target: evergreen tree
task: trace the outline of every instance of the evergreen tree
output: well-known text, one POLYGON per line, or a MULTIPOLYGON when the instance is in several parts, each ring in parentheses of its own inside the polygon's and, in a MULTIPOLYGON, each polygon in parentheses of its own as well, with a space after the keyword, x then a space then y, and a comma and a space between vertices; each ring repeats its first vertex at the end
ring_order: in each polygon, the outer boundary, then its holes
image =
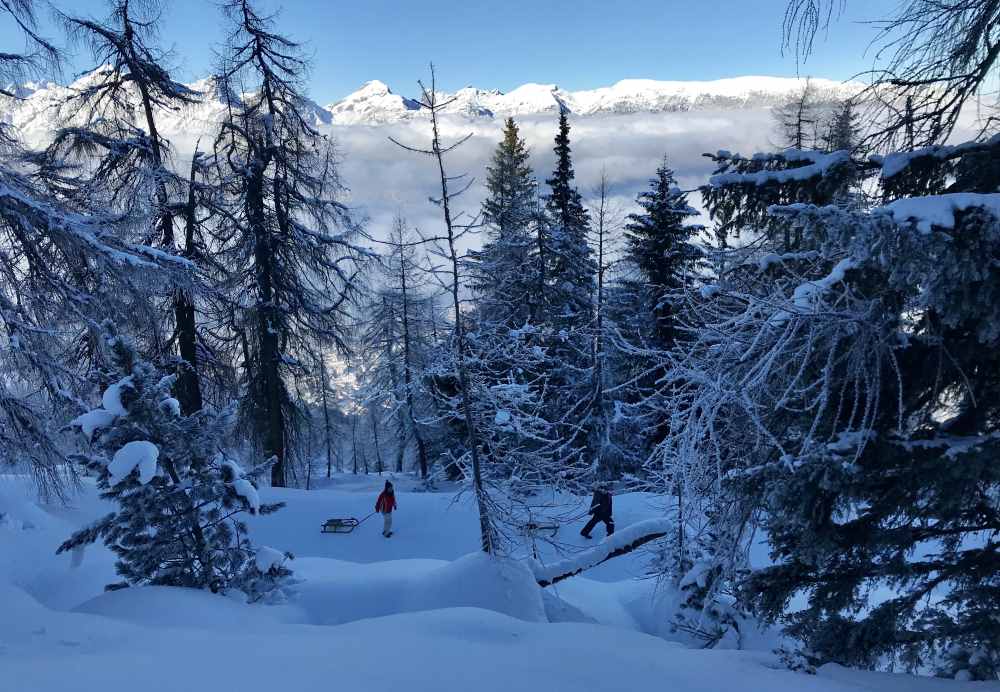
POLYGON ((544 197, 548 223, 544 229, 547 267, 547 293, 544 306, 546 317, 554 326, 586 329, 590 322, 593 310, 593 295, 596 270, 588 240, 589 228, 589 215, 574 184, 575 174, 572 163, 569 134, 570 130, 567 114, 564 110, 560 115, 558 132, 555 141, 556 166, 551 177, 546 180, 550 192, 544 197))
MULTIPOLYGON (((644 463, 666 436, 673 414, 669 401, 673 393, 664 380, 673 359, 678 357, 678 343, 691 327, 687 296, 697 282, 701 250, 691 241, 703 227, 688 222, 697 212, 688 204, 686 195, 677 187, 673 172, 664 159, 648 189, 638 195, 637 202, 642 212, 630 214, 625 230, 625 248, 621 281, 614 308, 626 343, 617 345, 624 353, 621 363, 617 427, 620 431, 621 445, 635 462, 644 463)), ((680 478, 668 473, 670 487, 657 489, 678 497, 678 513, 682 504, 680 478)), ((689 560, 683 556, 685 541, 678 540, 679 561, 690 568, 689 560)), ((676 578, 684 577, 681 566, 675 566, 676 578)))
MULTIPOLYGON (((842 316, 841 338, 819 351, 804 370, 825 384, 818 390, 821 402, 830 396, 829 406, 797 417, 789 431, 777 437, 797 461, 790 465, 769 464, 733 489, 765 498, 769 536, 780 564, 755 573, 746 586, 763 613, 775 617, 791 594, 804 589, 809 596, 808 607, 787 617, 790 631, 803 639, 815 663, 829 660, 868 667, 895 660, 912 669, 937 662, 950 650, 980 651, 975 669, 994 679, 1000 664, 1000 640, 995 626, 1000 580, 996 549, 985 536, 1000 531, 996 437, 1000 424, 1000 365, 996 358, 1000 318, 994 301, 1000 290, 995 258, 1000 256, 1000 218, 988 195, 971 191, 977 188, 995 189, 1000 179, 987 167, 973 180, 953 180, 942 195, 924 195, 922 183, 907 201, 914 210, 870 215, 846 212, 800 218, 809 235, 828 238, 830 246, 842 248, 855 271, 843 274, 858 308, 842 316), (923 211, 950 202, 956 192, 967 196, 949 224, 923 211), (895 595, 866 609, 865 595, 876 583, 890 586, 895 595), (850 407, 825 392, 847 392, 864 407, 850 407), (793 445, 790 436, 805 429, 812 431, 804 444, 793 445), (866 316, 861 326, 848 322, 852 314, 866 316)), ((1000 152, 991 141, 935 152, 953 168, 962 168, 962 159, 1000 152)), ((838 319, 818 315, 811 320, 826 327, 838 319)), ((921 169, 926 164, 906 154, 904 161, 921 169)), ((892 195, 906 193, 897 181, 892 195)))
POLYGON ((847 151, 853 153, 860 145, 861 130, 858 113, 854 103, 850 98, 836 105, 828 120, 823 138, 824 149, 829 152, 838 151, 847 151))
MULTIPOLYGON (((755 516, 762 517, 775 562, 742 580, 741 600, 769 620, 784 620, 812 664, 830 661, 857 666, 955 667, 962 656, 942 661, 948 651, 974 652, 963 675, 994 675, 1000 657, 994 622, 1000 578, 995 547, 985 537, 1000 530, 999 478, 994 464, 1000 394, 997 363, 998 219, 991 191, 1000 183, 993 167, 969 167, 966 162, 997 155, 997 143, 989 141, 889 155, 875 164, 846 170, 880 175, 886 203, 874 212, 833 205, 783 205, 768 210, 801 231, 803 251, 782 255, 749 248, 698 304, 706 325, 669 375, 676 389, 674 411, 685 414, 663 444, 667 459, 704 459, 722 473, 692 467, 690 474, 713 499, 705 515, 720 535, 745 536, 755 516), (882 586, 892 590, 892 597, 869 602, 869 595, 882 586), (806 606, 792 613, 788 609, 792 596, 805 596, 806 606)), ((802 186, 804 177, 748 175, 716 177, 714 185, 802 186)), ((835 167, 815 166, 810 174, 840 177, 835 167)))
POLYGON ((590 417, 593 411, 592 388, 594 309, 595 281, 597 270, 589 243, 589 215, 575 186, 569 135, 570 128, 566 111, 561 111, 555 144, 556 166, 547 183, 550 192, 544 197, 546 211, 545 222, 540 234, 540 243, 545 269, 541 306, 541 321, 545 331, 549 379, 546 387, 550 416, 558 446, 555 456, 567 465, 592 462, 586 440, 592 427, 590 417))
POLYGON ((109 589, 146 584, 218 589, 241 588, 251 591, 261 588, 252 584, 264 576, 256 567, 256 553, 238 516, 243 512, 269 514, 281 506, 262 504, 252 481, 224 451, 232 415, 206 408, 186 416, 170 392, 178 376, 166 374, 141 358, 130 340, 109 332, 105 340, 112 366, 104 375, 108 385, 102 397, 102 406, 75 419, 70 426, 79 429, 92 444, 91 452, 78 457, 95 474, 102 497, 116 504, 115 510, 90 526, 78 532, 60 546, 59 553, 102 539, 118 557, 116 568, 124 582, 110 585, 109 589))
POLYGON ((477 263, 474 269, 473 289, 476 293, 476 307, 479 321, 510 328, 522 326, 537 316, 537 278, 533 276, 535 241, 532 234, 532 226, 537 217, 537 188, 529 162, 529 153, 513 119, 507 118, 502 140, 496 149, 487 172, 487 197, 483 204, 483 219, 487 228, 487 237, 481 250, 473 256, 477 263))
POLYGON ((309 373, 321 345, 346 350, 347 305, 359 289, 359 261, 368 253, 351 243, 356 227, 343 203, 332 143, 314 128, 303 86, 307 66, 296 43, 274 32, 271 20, 259 14, 249 0, 230 0, 224 7, 232 28, 219 79, 222 93, 232 96, 214 149, 219 179, 224 181, 227 209, 216 229, 223 266, 227 267, 232 309, 228 325, 241 343, 246 384, 243 405, 245 427, 256 439, 265 456, 276 460, 271 473, 272 485, 284 486, 292 476, 291 444, 299 411, 287 383, 294 372, 309 373), (247 94, 236 101, 235 94, 247 94))
POLYGON ((656 340, 650 345, 669 351, 678 337, 677 303, 683 299, 682 291, 698 257, 702 254, 690 241, 704 227, 687 222, 699 213, 687 203, 687 195, 677 187, 673 171, 664 159, 648 189, 638 194, 637 201, 643 212, 630 215, 625 230, 625 261, 635 270, 636 276, 628 283, 636 293, 636 313, 652 316, 656 340))

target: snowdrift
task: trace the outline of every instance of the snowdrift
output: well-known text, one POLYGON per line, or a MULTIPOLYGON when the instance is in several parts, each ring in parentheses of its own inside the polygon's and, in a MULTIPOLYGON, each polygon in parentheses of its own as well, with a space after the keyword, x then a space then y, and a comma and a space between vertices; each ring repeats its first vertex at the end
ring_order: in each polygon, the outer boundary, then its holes
MULTIPOLYGON (((400 493, 402 533, 387 541, 366 525, 350 536, 321 536, 317 519, 331 516, 331 507, 358 513, 371 503, 369 483, 347 490, 269 491, 268 502, 280 498, 288 503, 269 526, 260 518, 258 541, 300 554, 293 564, 299 582, 288 604, 247 606, 240 598, 169 587, 145 587, 102 593, 103 585, 114 580, 113 556, 101 546, 91 546, 83 556, 54 555, 54 550, 68 533, 108 511, 89 485, 69 508, 31 502, 24 481, 5 479, 0 488, 0 690, 142 692, 242 690, 252 692, 282 689, 414 690, 508 692, 512 689, 580 692, 654 688, 682 692, 726 690, 828 692, 982 692, 999 686, 863 672, 828 666, 812 677, 783 670, 764 639, 751 643, 758 651, 694 650, 667 640, 671 594, 658 591, 655 582, 630 579, 646 558, 632 552, 591 569, 589 564, 630 537, 628 533, 600 544, 585 543, 567 530, 567 547, 581 552, 545 556, 546 567, 516 560, 497 560, 475 551, 475 510, 453 503, 450 493, 400 493), (542 589, 532 568, 560 570, 587 565, 587 572, 542 589)), ((616 499, 616 514, 624 526, 659 515, 647 497, 627 496, 616 499)))

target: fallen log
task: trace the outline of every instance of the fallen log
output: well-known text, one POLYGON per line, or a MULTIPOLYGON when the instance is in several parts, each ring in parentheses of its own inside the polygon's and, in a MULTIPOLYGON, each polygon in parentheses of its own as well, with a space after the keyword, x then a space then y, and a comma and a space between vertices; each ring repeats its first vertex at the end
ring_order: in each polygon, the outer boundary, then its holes
POLYGON ((546 587, 583 572, 616 557, 629 553, 643 545, 663 537, 672 529, 672 523, 665 519, 651 519, 634 524, 618 531, 590 549, 581 552, 571 558, 544 565, 536 560, 531 560, 530 565, 539 586, 546 587))

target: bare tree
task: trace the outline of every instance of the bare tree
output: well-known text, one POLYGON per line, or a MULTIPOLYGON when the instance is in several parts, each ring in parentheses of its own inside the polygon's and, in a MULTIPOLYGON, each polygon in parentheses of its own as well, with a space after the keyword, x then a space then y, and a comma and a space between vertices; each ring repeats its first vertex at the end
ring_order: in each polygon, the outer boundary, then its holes
POLYGON ((392 138, 395 144, 408 151, 432 157, 436 164, 440 184, 441 196, 435 201, 442 211, 445 229, 446 256, 450 274, 448 286, 454 313, 454 365, 458 381, 469 456, 471 461, 473 490, 478 508, 482 551, 491 554, 495 552, 496 536, 489 509, 490 500, 482 479, 479 433, 473 407, 467 362, 469 351, 460 296, 463 284, 462 263, 457 246, 458 240, 473 227, 475 223, 457 223, 452 210, 453 200, 468 188, 468 183, 456 192, 450 191, 450 184, 462 178, 447 175, 444 157, 471 138, 470 134, 449 145, 442 144, 439 127, 439 114, 452 100, 439 100, 434 67, 430 65, 431 81, 429 87, 420 82, 421 93, 420 106, 429 112, 432 131, 430 149, 410 147, 392 138))
MULTIPOLYGON (((873 83, 866 96, 871 108, 867 120, 873 124, 866 137, 869 146, 887 148, 909 142, 916 145, 940 143, 949 137, 955 128, 963 108, 981 98, 992 99, 993 103, 980 103, 989 110, 980 121, 981 135, 995 129, 997 121, 995 92, 988 91, 989 79, 996 76, 1000 49, 1000 5, 994 0, 905 0, 895 15, 879 23, 880 30, 874 42, 879 48, 875 59, 885 58, 885 64, 872 70, 873 83)), ((846 0, 789 0, 784 19, 784 46, 794 48, 799 59, 805 59, 812 50, 815 36, 839 16, 846 6, 846 0)))
POLYGON ((589 208, 592 221, 592 242, 596 246, 597 280, 595 303, 595 327, 593 341, 592 399, 594 412, 591 418, 590 445, 594 452, 593 467, 598 477, 606 478, 610 476, 606 457, 610 441, 610 413, 611 403, 607 389, 607 337, 606 328, 607 309, 606 284, 608 272, 614 267, 617 235, 621 231, 624 217, 623 211, 610 197, 610 183, 606 171, 602 170, 600 180, 593 194, 594 201, 589 208))

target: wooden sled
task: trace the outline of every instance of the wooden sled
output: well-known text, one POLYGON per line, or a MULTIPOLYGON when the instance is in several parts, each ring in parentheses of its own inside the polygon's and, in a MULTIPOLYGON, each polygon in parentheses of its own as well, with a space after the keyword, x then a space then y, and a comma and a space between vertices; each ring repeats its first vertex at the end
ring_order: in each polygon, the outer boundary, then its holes
POLYGON ((360 523, 356 518, 350 517, 348 518, 336 518, 327 520, 322 526, 321 533, 351 533, 360 523))

